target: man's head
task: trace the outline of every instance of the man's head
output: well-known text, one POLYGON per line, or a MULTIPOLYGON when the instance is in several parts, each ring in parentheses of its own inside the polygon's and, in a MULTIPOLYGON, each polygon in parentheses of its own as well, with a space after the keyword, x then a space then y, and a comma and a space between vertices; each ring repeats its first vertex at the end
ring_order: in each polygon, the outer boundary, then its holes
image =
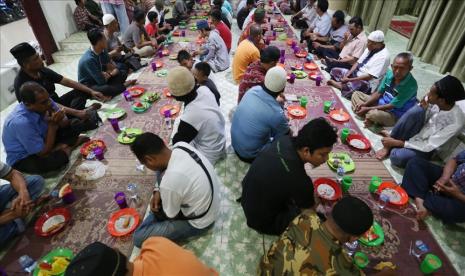
POLYGON ((413 55, 410 53, 406 52, 402 52, 402 53, 397 54, 392 63, 391 66, 394 76, 395 79, 399 81, 403 80, 413 68, 413 55))
POLYGON ((164 1, 162 0, 156 0, 155 3, 155 7, 156 7, 158 11, 162 11, 164 8, 164 1))
POLYGON ((357 240, 365 233, 366 233, 373 224, 373 214, 369 206, 363 201, 358 198, 350 196, 344 197, 334 205, 329 218, 329 222, 336 233, 336 237, 341 243, 350 242, 357 240))
POLYGON ((465 100, 465 93, 464 88, 461 82, 455 76, 448 75, 433 84, 428 94, 428 103, 435 104, 441 107, 445 105, 449 106, 453 106, 456 101, 465 100))
POLYGON ((115 17, 111 14, 104 14, 102 18, 102 21, 104 26, 107 30, 111 32, 115 32, 118 31, 119 28, 118 23, 115 17))
POLYGON ((210 13, 210 17, 212 24, 216 26, 216 25, 220 23, 222 19, 221 18, 221 10, 217 9, 212 9, 210 13))
POLYGON ((75 3, 77 6, 84 7, 84 6, 86 2, 86 0, 75 0, 75 3))
POLYGON ((194 77, 190 71, 186 68, 181 66, 177 66, 171 70, 168 74, 167 79, 169 90, 172 96, 177 99, 181 97, 185 96, 192 92, 195 86, 195 81, 194 77))
POLYGON ((382 31, 378 30, 371 32, 368 37, 367 43, 367 47, 370 52, 374 50, 380 49, 384 47, 384 34, 382 31))
POLYGON ((258 24, 262 24, 265 23, 265 16, 266 14, 265 9, 261 8, 256 8, 254 12, 254 22, 258 24))
POLYGON ((317 0, 307 0, 307 4, 311 5, 309 6, 314 6, 314 5, 316 1, 317 0))
POLYGON ((262 50, 260 54, 260 58, 261 66, 267 71, 276 65, 280 57, 280 51, 277 47, 273 46, 269 46, 262 50))
POLYGON ((352 36, 354 37, 358 36, 362 31, 363 33, 363 22, 361 18, 357 16, 353 16, 349 21, 349 30, 352 36))
POLYGON ((145 15, 144 11, 140 10, 141 9, 136 9, 135 11, 134 9, 133 20, 139 27, 143 27, 145 22, 145 15))
POLYGON ((246 6, 248 10, 250 10, 254 7, 255 3, 255 0, 247 0, 246 2, 246 6))
POLYGON ((223 4, 223 0, 214 0, 213 3, 214 6, 218 8, 221 8, 223 4))
POLYGON ((178 63, 182 66, 188 68, 186 69, 191 70, 193 66, 193 59, 189 52, 186 50, 181 50, 178 52, 177 59, 178 63))
POLYGON ((193 74, 198 83, 203 83, 208 80, 209 76, 211 72, 211 68, 209 64, 206 62, 200 62, 196 63, 192 71, 193 74))
POLYGON ((258 24, 253 24, 250 26, 249 33, 249 38, 255 45, 259 45, 260 41, 262 40, 262 36, 263 34, 261 26, 258 24))
POLYGON ((10 52, 14 57, 17 61, 20 66, 26 70, 31 71, 37 71, 43 68, 44 64, 42 59, 36 51, 29 43, 23 42, 13 47, 10 52))
POLYGON ((258 0, 256 3, 257 10, 258 8, 262 8, 262 10, 265 6, 265 1, 263 0, 258 0))
POLYGON ((277 97, 280 94, 284 91, 287 80, 287 75, 286 70, 279 66, 276 66, 268 70, 265 76, 264 85, 266 89, 277 97))
POLYGON ((307 123, 298 133, 297 137, 294 138, 294 146, 298 151, 301 158, 305 163, 309 163, 316 167, 326 162, 334 144, 337 140, 337 133, 334 127, 329 124, 324 118, 316 118, 307 123))
POLYGON ((67 267, 64 276, 83 276, 102 275, 125 276, 128 272, 128 258, 120 252, 100 242, 93 242, 80 251, 73 259, 67 267))
POLYGON ((149 22, 153 24, 158 22, 158 13, 154 11, 150 11, 147 15, 147 17, 149 21, 149 22))
POLYGON ((337 29, 344 25, 345 21, 345 15, 343 11, 339 10, 338 10, 333 14, 331 24, 333 28, 333 29, 337 29))
POLYGON ((107 45, 107 42, 105 37, 102 31, 98 28, 93 28, 87 32, 87 36, 91 44, 95 51, 99 53, 105 49, 107 45))
POLYGON ((207 38, 209 36, 211 29, 209 25, 207 20, 199 20, 198 22, 197 20, 196 26, 199 33, 202 37, 207 38))
POLYGON ((30 110, 42 114, 46 112, 51 109, 51 101, 48 92, 39 84, 35 82, 27 82, 20 86, 20 91, 19 91, 21 99, 24 104, 30 110))
POLYGON ((169 156, 170 151, 161 138, 155 134, 147 132, 139 136, 137 136, 134 142, 131 146, 131 150, 134 154, 140 163, 144 165, 148 168, 153 171, 160 171, 165 170, 169 161, 170 154, 169 156))
POLYGON ((316 11, 319 16, 323 15, 328 9, 329 5, 327 0, 318 0, 316 8, 316 11))

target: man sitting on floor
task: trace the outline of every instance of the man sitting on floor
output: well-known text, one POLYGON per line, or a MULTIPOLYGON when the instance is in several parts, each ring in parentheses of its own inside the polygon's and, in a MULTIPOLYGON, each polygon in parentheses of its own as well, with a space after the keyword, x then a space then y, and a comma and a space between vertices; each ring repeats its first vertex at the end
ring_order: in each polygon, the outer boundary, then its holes
POLYGON ((348 27, 345 23, 345 16, 342 10, 337 10, 333 15, 331 23, 331 28, 327 36, 321 36, 315 35, 315 39, 313 39, 312 47, 316 50, 316 55, 320 58, 324 56, 327 50, 335 51, 335 52, 339 53, 342 48, 341 43, 343 42, 345 34, 348 32, 348 27))
POLYGON ((41 176, 35 175, 25 177, 19 172, 8 165, 0 161, 0 178, 10 182, 7 184, 0 185, 0 246, 4 246, 6 242, 10 240, 15 236, 25 230, 25 222, 21 219, 32 213, 31 212, 36 204, 34 200, 38 199, 44 187, 44 180, 41 176))
POLYGON ((390 134, 383 132, 384 137, 382 141, 384 147, 376 153, 377 158, 381 160, 389 156, 392 164, 401 168, 405 167, 408 161, 416 156, 425 159, 431 158, 436 149, 442 150, 441 148, 452 138, 459 134, 463 129, 465 121, 465 115, 459 106, 455 104, 457 101, 465 99, 465 90, 459 79, 449 75, 432 84, 429 92, 420 103, 420 105, 415 106, 408 111, 398 120, 390 134))
POLYGON ((227 48, 229 54, 231 47, 232 39, 232 35, 230 30, 227 26, 221 19, 221 12, 218 10, 212 10, 210 14, 211 25, 217 30, 220 36, 223 40, 227 48))
MULTIPOLYGON (((261 259, 258 275, 298 275, 302 274, 309 275, 342 275, 346 276, 365 275, 354 263, 347 254, 343 246, 346 243, 358 240, 373 224, 373 214, 369 206, 363 201, 355 197, 346 196, 335 204, 328 219, 323 222, 313 209, 303 210, 302 214, 296 217, 282 235, 279 240, 274 242, 269 250, 261 259)), ((386 268, 375 275, 395 275, 394 270, 386 268)))
POLYGON ((260 0, 256 1, 256 7, 250 11, 250 12, 246 19, 244 20, 243 27, 247 26, 252 22, 254 21, 255 13, 255 12, 257 9, 261 9, 264 10, 265 6, 265 0, 260 0))
POLYGON ((391 65, 392 69, 387 72, 376 92, 370 95, 357 91, 352 96, 352 110, 359 116, 365 118, 365 127, 370 127, 374 124, 378 126, 393 126, 400 117, 417 103, 417 92, 418 86, 416 81, 411 73, 413 61, 413 54, 404 52, 397 55, 391 65))
POLYGON ((356 63, 359 58, 363 53, 366 47, 367 43, 367 38, 364 31, 362 19, 359 17, 352 17, 349 22, 349 33, 344 33, 344 38, 339 47, 341 49, 340 54, 338 51, 331 49, 325 49, 320 53, 323 59, 322 63, 326 65, 325 71, 329 72, 336 67, 350 69, 354 63, 356 63))
POLYGON ((239 84, 245 71, 250 64, 260 59, 260 52, 258 46, 262 39, 262 30, 259 24, 255 24, 250 27, 250 33, 249 37, 240 43, 236 50, 233 60, 232 68, 234 81, 239 84))
POLYGON ((192 70, 194 62, 194 60, 190 53, 186 50, 180 50, 177 55, 177 60, 180 66, 182 66, 188 69, 188 70, 192 70))
POLYGON ((230 64, 230 60, 227 48, 225 43, 216 29, 212 30, 206 20, 199 20, 196 24, 200 37, 204 38, 206 42, 201 48, 201 49, 193 54, 200 55, 200 60, 208 63, 214 72, 218 72, 223 71, 229 68, 230 64))
POLYGON ((125 46, 131 49, 137 54, 141 57, 149 57, 153 56, 158 46, 157 42, 155 40, 151 40, 144 27, 145 17, 145 13, 140 10, 135 10, 133 20, 126 30, 123 35, 123 42, 125 46))
MULTIPOLYGON (((32 46, 25 42, 17 45, 9 51, 16 59, 21 68, 16 77, 14 83, 15 94, 18 102, 22 101, 20 93, 20 88, 25 82, 33 81, 43 86, 47 91, 51 99, 57 103, 60 107, 64 109, 66 114, 82 119, 87 119, 85 107, 87 99, 92 98, 102 101, 108 100, 103 94, 77 82, 67 78, 44 66, 44 63, 42 59, 32 46), (64 94, 63 96, 59 97, 55 90, 55 83, 74 89, 64 94)), ((99 109, 100 105, 95 104, 89 110, 99 109)))
POLYGON ((169 149, 161 138, 152 133, 144 133, 136 138, 135 142, 131 145, 131 149, 139 161, 151 170, 164 173, 161 179, 157 179, 157 183, 153 192, 150 206, 151 212, 134 233, 134 245, 140 248, 144 241, 153 236, 162 236, 176 242, 182 241, 191 237, 200 235, 208 231, 213 225, 219 213, 219 189, 221 185, 213 166, 205 156, 188 143, 183 142, 173 143, 173 149, 169 149))
POLYGON ((119 71, 115 64, 111 60, 107 50, 107 42, 105 37, 101 30, 97 29, 92 29, 86 34, 92 46, 83 54, 79 61, 78 70, 78 76, 79 82, 93 89, 102 93, 107 96, 113 97, 123 92, 127 86, 134 84, 136 80, 125 82, 127 75, 126 75, 119 71))
POLYGON ((277 47, 273 46, 269 46, 260 52, 260 60, 252 63, 248 66, 240 82, 239 86, 238 103, 240 102, 242 98, 249 89, 257 85, 261 85, 264 83, 265 75, 270 68, 275 67, 280 57, 280 51, 277 47))
POLYGON ((277 100, 284 90, 287 80, 287 73, 283 68, 276 66, 268 70, 265 77, 264 84, 255 86, 250 89, 239 104, 233 116, 231 128, 231 139, 232 145, 236 153, 241 160, 250 163, 256 158, 259 153, 269 147, 273 141, 284 135, 289 134, 289 123, 282 106, 277 100))
POLYGON ((174 5, 173 7, 172 16, 173 18, 167 20, 168 23, 172 26, 176 26, 178 25, 180 21, 184 21, 188 19, 190 17, 188 11, 187 6, 185 2, 185 0, 176 0, 174 5))
POLYGON ((389 65, 390 60, 389 56, 389 52, 384 43, 384 33, 378 30, 371 33, 368 37, 367 49, 364 52, 358 61, 352 65, 351 69, 339 68, 335 68, 330 71, 331 79, 326 83, 341 90, 342 95, 350 100, 354 91, 360 91, 366 94, 371 94, 372 90, 377 87, 377 80, 383 77, 389 65))
POLYGON ((255 0, 243 0, 243 1, 245 4, 245 6, 239 9, 239 6, 238 6, 237 23, 240 30, 244 30, 243 29, 244 22, 247 17, 254 6, 255 2, 255 0))
POLYGON ((88 0, 75 0, 75 2, 77 6, 73 14, 75 22, 79 31, 87 31, 93 28, 99 27, 103 26, 101 20, 97 17, 93 15, 86 9, 85 5, 87 1, 88 0))
POLYGON ((326 162, 334 144, 337 140, 337 132, 324 118, 318 118, 309 122, 301 129, 296 137, 291 137, 287 135, 275 140, 272 145, 260 153, 251 166, 242 182, 242 195, 241 202, 247 221, 247 225, 261 233, 273 235, 280 235, 294 218, 300 214, 301 210, 314 207, 314 192, 311 178, 306 173, 305 164, 310 163, 312 167, 316 167, 326 162))
MULTIPOLYGON (((254 16, 250 23, 246 25, 245 26, 238 41, 238 45, 243 41, 247 39, 250 35, 250 31, 251 27, 255 24, 260 26, 260 28, 262 24, 265 24, 265 19, 266 13, 264 9, 260 8, 254 11, 254 16)), ((260 50, 264 48, 265 44, 260 41, 258 48, 260 50)))
POLYGON ((227 26, 230 30, 232 24, 233 18, 231 14, 223 4, 224 4, 224 0, 214 0, 212 10, 220 10, 221 12, 221 19, 227 26))
POLYGON ((42 86, 35 82, 25 82, 20 89, 20 93, 22 100, 7 117, 3 129, 2 138, 7 156, 6 160, 8 165, 20 171, 31 174, 44 174, 61 168, 69 162, 69 156, 73 148, 89 140, 89 138, 84 136, 79 136, 79 132, 69 126, 69 122, 63 110, 59 108, 55 102, 51 100, 46 90, 42 86))
POLYGON ((215 84, 209 77, 210 73, 211 73, 211 69, 209 64, 205 62, 197 62, 192 70, 192 72, 196 81, 196 87, 205 86, 214 94, 218 106, 220 106, 220 98, 221 96, 215 84))
POLYGON ((318 0, 316 8, 317 17, 312 24, 308 29, 302 30, 301 35, 301 42, 307 41, 308 49, 312 49, 312 43, 314 39, 319 36, 327 36, 331 28, 331 18, 327 12, 329 4, 328 4, 327 0, 318 0))
POLYGON ((167 30, 169 33, 170 27, 165 26, 161 27, 159 27, 158 18, 159 15, 154 11, 152 11, 147 14, 147 18, 149 19, 149 23, 145 25, 145 29, 149 37, 157 41, 158 44, 160 44, 166 39, 164 34, 167 30))
POLYGON ((184 112, 181 114, 178 129, 172 140, 173 144, 180 142, 190 143, 197 149, 213 164, 224 155, 225 149, 225 121, 212 92, 205 86, 195 87, 195 80, 191 72, 184 67, 178 67, 171 69, 167 77, 168 85, 171 94, 176 100, 184 103, 184 112))
POLYGON ((299 29, 306 29, 313 25, 313 24, 317 17, 316 9, 315 6, 316 0, 307 0, 305 7, 302 7, 301 10, 291 17, 291 21, 293 26, 299 29))
POLYGON ((65 272, 65 276, 137 276, 170 275, 214 276, 219 275, 215 270, 206 266, 191 252, 162 237, 150 237, 143 244, 140 253, 132 262, 123 254, 119 251, 100 242, 95 242, 87 246, 78 253, 72 260, 65 272))

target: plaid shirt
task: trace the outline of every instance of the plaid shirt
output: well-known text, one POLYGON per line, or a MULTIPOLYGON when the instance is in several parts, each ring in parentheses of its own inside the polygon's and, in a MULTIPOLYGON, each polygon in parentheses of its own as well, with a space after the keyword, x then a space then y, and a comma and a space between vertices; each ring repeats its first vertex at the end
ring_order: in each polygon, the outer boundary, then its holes
POLYGON ((124 0, 100 0, 101 3, 107 3, 115 5, 124 5, 124 0))
POLYGON ((74 12, 74 16, 75 22, 79 30, 85 30, 87 25, 92 25, 92 23, 90 20, 89 14, 86 8, 77 6, 74 12))
POLYGON ((266 73, 265 69, 261 66, 261 62, 259 60, 250 64, 247 68, 243 76, 239 85, 239 96, 238 101, 240 101, 245 94, 250 88, 254 86, 263 84, 264 82, 265 77, 266 73))

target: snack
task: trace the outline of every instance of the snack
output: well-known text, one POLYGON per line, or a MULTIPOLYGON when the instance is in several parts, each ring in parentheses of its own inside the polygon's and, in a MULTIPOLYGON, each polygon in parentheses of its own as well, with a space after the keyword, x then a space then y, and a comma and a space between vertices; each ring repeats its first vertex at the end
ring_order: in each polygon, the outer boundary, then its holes
POLYGON ((177 54, 171 54, 170 56, 169 54, 169 59, 172 60, 176 60, 177 58, 177 54))
POLYGON ((370 242, 375 240, 379 238, 379 235, 376 234, 375 235, 373 226, 369 227, 371 228, 360 238, 366 242, 370 242))
POLYGON ((96 140, 92 140, 84 144, 80 150, 81 154, 85 157, 92 152, 93 152, 94 149, 98 147, 102 148, 104 151, 106 148, 106 147, 105 143, 101 140, 95 139, 96 140))
POLYGON ((392 202, 397 202, 401 201, 401 196, 396 190, 388 188, 387 188, 383 190, 382 190, 381 194, 383 194, 387 195, 392 202))
POLYGON ((46 262, 43 262, 39 264, 39 270, 38 275, 42 276, 57 275, 64 273, 66 269, 70 263, 70 261, 67 257, 57 256, 53 258, 53 262, 50 264, 46 262))
POLYGON ((326 199, 331 199, 334 197, 335 193, 335 191, 333 187, 328 184, 323 183, 323 184, 318 185, 317 192, 319 195, 320 196, 326 199))
POLYGON ((56 215, 52 217, 51 217, 47 220, 45 222, 42 226, 42 232, 48 234, 52 233, 63 227, 65 223, 65 217, 61 215, 56 215))
POLYGON ((391 262, 381 262, 379 263, 375 266, 374 267, 375 270, 382 271, 385 267, 386 269, 386 267, 391 269, 394 270, 396 269, 396 265, 395 265, 391 262))
POLYGON ((298 109, 293 109, 288 112, 293 116, 300 117, 300 116, 304 116, 305 114, 302 110, 298 109))
POLYGON ((71 185, 68 183, 64 185, 60 188, 59 193, 59 198, 61 198, 69 193, 71 193, 72 192, 71 185))
POLYGON ((160 98, 160 94, 158 93, 147 93, 149 94, 145 94, 142 98, 143 101, 150 102, 155 102, 159 100, 160 98))
POLYGON ((291 72, 294 73, 296 76, 296 78, 301 79, 305 78, 306 76, 307 78, 307 73, 303 72, 305 71, 298 70, 296 70, 294 71, 291 72))

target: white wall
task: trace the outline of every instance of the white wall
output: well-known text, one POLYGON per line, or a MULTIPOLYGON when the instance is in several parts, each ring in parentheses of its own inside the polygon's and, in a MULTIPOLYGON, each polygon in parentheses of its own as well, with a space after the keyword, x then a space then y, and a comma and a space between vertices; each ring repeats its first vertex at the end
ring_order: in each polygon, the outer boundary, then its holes
POLYGON ((36 40, 31 28, 30 27, 27 19, 26 18, 4 25, 0 26, 0 63, 2 67, 7 63, 14 60, 13 56, 10 54, 9 50, 14 46, 22 42, 28 42, 36 40))
POLYGON ((74 0, 40 0, 40 4, 52 34, 58 47, 60 47, 58 43, 77 31, 77 29, 74 20, 73 13, 76 6, 74 0))

